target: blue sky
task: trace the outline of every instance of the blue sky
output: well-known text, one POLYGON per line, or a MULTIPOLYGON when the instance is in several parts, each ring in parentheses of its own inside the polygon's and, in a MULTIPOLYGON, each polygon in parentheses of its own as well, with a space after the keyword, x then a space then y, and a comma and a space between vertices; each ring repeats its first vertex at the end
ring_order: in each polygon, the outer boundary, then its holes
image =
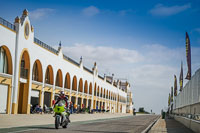
POLYGON ((60 41, 62 41, 63 49, 64 53, 70 57, 78 61, 81 55, 85 65, 91 68, 95 60, 101 74, 106 73, 108 74, 115 73, 116 78, 127 78, 131 84, 136 108, 143 106, 148 110, 152 109, 159 114, 161 108, 167 107, 167 100, 171 85, 173 85, 173 74, 179 75, 180 67, 180 61, 184 60, 184 69, 186 75, 185 48, 185 31, 188 31, 190 37, 192 48, 192 72, 194 73, 200 65, 199 57, 200 53, 200 0, 155 0, 151 1, 117 0, 78 0, 74 1, 70 0, 29 0, 11 1, 1 0, 0 16, 8 21, 13 22, 16 16, 21 16, 23 9, 27 8, 30 14, 29 16, 35 32, 35 36, 44 42, 52 46, 57 47, 60 41))

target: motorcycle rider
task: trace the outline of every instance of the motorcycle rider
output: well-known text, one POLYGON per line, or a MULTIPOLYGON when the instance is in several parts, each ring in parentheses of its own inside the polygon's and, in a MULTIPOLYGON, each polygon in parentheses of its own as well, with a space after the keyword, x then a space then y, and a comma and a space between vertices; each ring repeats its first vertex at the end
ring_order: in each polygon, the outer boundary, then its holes
MULTIPOLYGON (((69 103, 67 95, 66 97, 64 91, 60 91, 59 97, 57 99, 54 105, 58 104, 59 102, 63 102, 61 103, 65 102, 65 107, 68 108, 69 106, 69 104, 67 103, 69 103)), ((61 114, 63 118, 63 121, 67 120, 66 119, 66 115, 65 117, 66 112, 62 112, 61 114)), ((70 124, 69 116, 68 119, 68 120, 70 124)))

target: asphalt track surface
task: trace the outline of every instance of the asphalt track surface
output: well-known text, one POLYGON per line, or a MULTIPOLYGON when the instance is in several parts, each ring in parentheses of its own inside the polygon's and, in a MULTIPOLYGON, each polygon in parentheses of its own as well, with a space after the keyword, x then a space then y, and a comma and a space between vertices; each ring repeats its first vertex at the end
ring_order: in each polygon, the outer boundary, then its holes
POLYGON ((140 133, 147 128, 150 124, 156 120, 159 116, 155 115, 142 115, 138 116, 132 116, 116 118, 108 119, 95 120, 89 121, 77 122, 73 122, 65 129, 64 130, 61 126, 59 129, 55 129, 54 125, 47 125, 35 126, 23 127, 11 128, 3 130, 0 130, 0 132, 15 133, 23 132, 28 133, 140 133))

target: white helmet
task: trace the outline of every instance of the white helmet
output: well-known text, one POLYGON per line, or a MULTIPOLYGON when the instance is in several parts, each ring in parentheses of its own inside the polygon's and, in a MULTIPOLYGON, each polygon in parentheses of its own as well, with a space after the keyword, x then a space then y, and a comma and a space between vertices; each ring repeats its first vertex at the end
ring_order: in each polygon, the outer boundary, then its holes
POLYGON ((61 95, 65 95, 64 91, 60 91, 60 95, 63 96, 61 95))

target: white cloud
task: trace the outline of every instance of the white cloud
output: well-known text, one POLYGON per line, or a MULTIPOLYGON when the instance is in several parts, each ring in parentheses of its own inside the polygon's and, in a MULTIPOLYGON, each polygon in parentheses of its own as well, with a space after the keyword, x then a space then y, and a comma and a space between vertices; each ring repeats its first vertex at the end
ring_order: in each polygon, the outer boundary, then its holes
POLYGON ((32 20, 38 20, 48 16, 54 12, 56 10, 49 8, 39 8, 37 9, 32 11, 31 10, 29 14, 31 15, 29 15, 32 20))
POLYGON ((83 9, 82 11, 83 15, 91 17, 92 16, 94 16, 100 13, 100 11, 97 7, 93 6, 89 6, 89 7, 83 9))
POLYGON ((134 63, 138 62, 144 58, 138 53, 138 52, 134 50, 130 50, 122 48, 117 49, 110 47, 101 46, 95 47, 90 45, 76 44, 74 46, 68 47, 64 47, 63 49, 64 53, 66 53, 75 58, 75 59, 79 59, 81 55, 82 57, 83 55, 83 59, 87 61, 96 61, 102 63, 110 64, 110 65, 114 64, 118 64, 119 62, 128 63, 134 63))
MULTIPOLYGON (((115 48, 104 46, 95 46, 80 44, 76 44, 72 46, 64 46, 63 51, 66 55, 76 60, 79 60, 80 56, 83 56, 83 64, 91 69, 95 61, 97 62, 98 70, 101 74, 106 73, 114 73, 116 78, 127 78, 131 85, 131 90, 132 88, 134 102, 137 109, 143 106, 149 112, 152 108, 155 113, 160 113, 160 110, 167 106, 168 95, 170 91, 171 86, 173 86, 173 77, 175 73, 178 79, 180 72, 180 64, 183 59, 184 68, 184 77, 187 70, 186 64, 185 53, 185 48, 175 48, 177 49, 168 48, 162 45, 146 45, 140 50, 134 50, 122 48, 115 48)), ((192 74, 200 67, 199 59, 200 53, 200 48, 192 47, 192 74)), ((184 80, 184 84, 187 82, 184 80)))
POLYGON ((150 12, 152 15, 161 16, 169 16, 177 14, 190 8, 191 8, 191 5, 190 4, 180 5, 182 6, 177 5, 169 7, 167 6, 165 6, 161 4, 157 4, 154 8, 150 10, 150 12))

